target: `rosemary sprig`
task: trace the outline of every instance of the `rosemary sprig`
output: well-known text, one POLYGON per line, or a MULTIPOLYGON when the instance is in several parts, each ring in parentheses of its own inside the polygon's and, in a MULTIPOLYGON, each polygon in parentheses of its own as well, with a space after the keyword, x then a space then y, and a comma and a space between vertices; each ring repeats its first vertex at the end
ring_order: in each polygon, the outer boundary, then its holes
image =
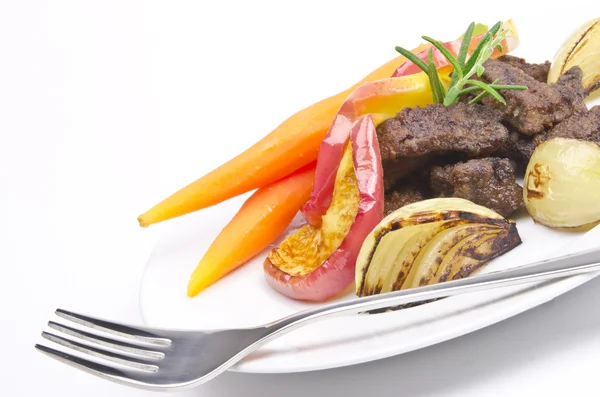
POLYGON ((499 90, 526 90, 527 86, 511 85, 498 85, 496 81, 490 84, 474 79, 473 76, 481 77, 485 69, 483 65, 492 54, 495 48, 502 52, 502 41, 506 38, 508 31, 502 28, 502 23, 498 22, 486 33, 469 57, 468 50, 475 26, 472 22, 464 34, 460 49, 456 57, 440 42, 428 36, 422 38, 432 44, 448 61, 454 68, 449 85, 446 91, 433 60, 433 50, 429 48, 427 63, 411 52, 401 47, 395 47, 397 51, 421 69, 428 75, 434 101, 449 106, 459 100, 461 96, 481 91, 470 103, 476 103, 486 96, 491 96, 501 103, 506 103, 499 90))
POLYGON ((458 70, 456 67, 452 74, 450 86, 454 86, 459 77, 459 72, 465 67, 466 59, 468 52, 469 44, 471 40, 475 26, 472 22, 467 29, 467 30, 463 36, 457 59, 458 63, 458 70))
POLYGON ((429 77, 431 84, 435 94, 441 103, 444 99, 446 94, 445 88, 444 88, 434 63, 433 60, 433 53, 432 49, 429 49, 428 53, 429 77))

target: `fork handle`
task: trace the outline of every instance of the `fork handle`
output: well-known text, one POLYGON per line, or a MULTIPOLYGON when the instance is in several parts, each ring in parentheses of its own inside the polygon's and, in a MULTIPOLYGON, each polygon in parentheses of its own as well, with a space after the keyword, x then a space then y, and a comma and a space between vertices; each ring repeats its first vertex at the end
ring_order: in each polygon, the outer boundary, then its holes
POLYGON ((307 323, 330 317, 348 314, 354 314, 427 300, 452 296, 460 294, 547 280, 566 277, 589 272, 600 271, 600 246, 593 249, 538 262, 512 269, 410 289, 397 291, 360 298, 349 301, 338 302, 299 312, 270 324, 266 326, 272 333, 269 337, 290 331, 307 323))

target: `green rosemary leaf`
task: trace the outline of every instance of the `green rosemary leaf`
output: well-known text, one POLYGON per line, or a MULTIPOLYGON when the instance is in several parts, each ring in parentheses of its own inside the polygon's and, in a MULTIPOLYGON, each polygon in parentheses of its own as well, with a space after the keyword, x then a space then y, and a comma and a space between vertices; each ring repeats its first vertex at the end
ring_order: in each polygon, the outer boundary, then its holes
MULTIPOLYGON (((527 90, 528 88, 529 87, 523 86, 500 85, 492 84, 488 86, 498 91, 501 90, 527 90)), ((469 104, 474 104, 478 102, 490 93, 486 92, 488 91, 482 91, 481 93, 470 101, 469 100, 469 104)), ((470 92, 473 92, 479 90, 479 87, 470 87, 462 91, 466 91, 472 89, 474 89, 470 92)))
MULTIPOLYGON (((458 95, 459 97, 465 95, 481 90, 482 89, 477 86, 472 86, 461 90, 458 95)), ((490 86, 491 87, 497 90, 499 89, 496 87, 499 87, 496 83, 500 80, 496 79, 490 86)), ((504 86, 500 86, 501 87, 503 87, 504 86)))
POLYGON ((467 103, 471 104, 474 104, 480 101, 489 94, 487 91, 482 91, 481 93, 467 103))
POLYGON ((440 77, 437 73, 437 70, 433 61, 433 50, 430 48, 428 52, 428 75, 432 91, 433 97, 435 103, 442 103, 443 99, 441 91, 439 90, 439 86, 436 79, 440 77))
POLYGON ((477 66, 476 64, 476 73, 478 77, 481 77, 485 70, 485 69, 482 64, 478 64, 477 66))
POLYGON ((487 84, 477 80, 467 80, 467 84, 475 85, 476 86, 487 92, 498 101, 504 104, 506 104, 506 102, 499 92, 494 89, 487 84))
POLYGON ((437 70, 434 63, 430 63, 431 75, 432 77, 438 93, 438 97, 440 98, 440 103, 443 103, 445 99, 446 93, 445 89, 442 83, 437 70))
POLYGON ((489 84, 471 78, 475 75, 481 77, 485 71, 485 63, 492 55, 495 49, 502 51, 502 42, 507 36, 508 30, 502 28, 502 22, 498 22, 486 33, 469 57, 468 50, 475 29, 480 29, 480 25, 470 24, 463 37, 463 41, 456 57, 438 41, 427 36, 422 37, 431 44, 454 66, 447 92, 444 86, 433 59, 433 48, 428 49, 426 61, 419 58, 414 54, 401 47, 396 47, 397 51, 415 64, 427 74, 433 98, 436 103, 442 103, 447 107, 458 101, 461 96, 481 91, 470 103, 476 103, 489 94, 496 100, 505 104, 505 100, 499 92, 501 90, 526 90, 527 86, 499 85, 497 80, 489 84))
POLYGON ((409 51, 401 47, 397 46, 396 48, 395 46, 396 51, 407 58, 408 60, 412 62, 426 73, 430 72, 429 71, 428 65, 416 55, 409 51))
POLYGON ((449 89, 444 99, 443 103, 445 106, 449 106, 455 102, 459 96, 460 88, 456 85, 449 89))
POLYGON ((455 71, 457 71, 459 75, 459 78, 462 78, 462 71, 461 66, 451 52, 443 46, 443 44, 436 40, 427 36, 422 36, 423 39, 429 42, 435 46, 453 66, 455 71))
POLYGON ((458 74, 456 70, 454 70, 451 75, 451 80, 449 85, 449 89, 455 85, 458 80, 458 74))
MULTIPOLYGON (((471 104, 474 104, 480 101, 485 97, 489 95, 490 94, 486 91, 482 90, 482 92, 480 93, 474 98, 467 103, 471 104)), ((478 91, 481 89, 477 86, 472 86, 462 91, 466 91, 473 92, 478 91)), ((495 79, 493 83, 489 86, 492 86, 497 83, 500 79, 495 79)))
POLYGON ((469 45, 472 38, 473 32, 475 28, 475 24, 473 21, 469 26, 464 34, 457 58, 459 64, 461 69, 464 68, 468 51, 469 45))
POLYGON ((472 86, 461 90, 458 94, 458 97, 473 93, 482 89, 476 86, 472 86))
POLYGON ((503 22, 502 21, 498 21, 497 23, 492 26, 492 28, 491 29, 490 27, 489 34, 490 32, 492 37, 496 35, 499 31, 503 24, 503 22))
POLYGON ((492 39, 492 37, 489 32, 481 39, 481 40, 466 62, 464 69, 466 71, 472 70, 480 57, 480 55, 485 47, 487 46, 492 39))
POLYGON ((498 91, 501 90, 528 90, 528 87, 526 86, 512 85, 503 85, 491 84, 490 86, 496 90, 498 91))
MULTIPOLYGON (((526 90, 529 88, 526 86, 502 85, 497 85, 499 84, 491 83, 493 84, 489 84, 489 86, 497 91, 506 90, 526 90)), ((472 86, 461 90, 458 95, 459 97, 465 95, 475 92, 480 90, 480 88, 476 86, 472 86)))
POLYGON ((435 104, 442 103, 438 94, 436 87, 434 87, 434 83, 431 83, 432 95, 433 101, 435 104))
POLYGON ((501 27, 503 22, 498 22, 487 32, 469 58, 464 68, 465 72, 466 71, 472 70, 475 65, 479 60, 480 56, 483 51, 489 44, 493 39, 496 34, 501 27))

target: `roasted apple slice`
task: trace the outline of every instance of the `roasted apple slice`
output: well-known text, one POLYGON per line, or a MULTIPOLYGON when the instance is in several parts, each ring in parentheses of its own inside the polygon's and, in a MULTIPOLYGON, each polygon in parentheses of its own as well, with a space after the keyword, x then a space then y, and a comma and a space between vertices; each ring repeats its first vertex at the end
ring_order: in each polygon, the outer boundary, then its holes
MULTIPOLYGON (((357 120, 369 113, 375 125, 386 119, 394 117, 400 110, 406 107, 424 106, 433 103, 432 96, 427 75, 422 73, 398 78, 390 78, 366 83, 355 90, 342 105, 320 147, 315 176, 315 181, 311 195, 303 209, 303 213, 309 224, 320 227, 323 216, 329 207, 332 199, 333 188, 337 170, 342 156, 345 144, 348 140, 350 130, 357 120)), ((450 69, 446 68, 447 73, 440 72, 445 76, 449 75, 450 69)))
POLYGON ((376 136, 375 127, 370 116, 364 116, 353 125, 350 136, 336 174, 332 200, 319 226, 306 225, 283 241, 280 245, 269 253, 264 265, 266 279, 270 286, 282 294, 294 299, 313 301, 321 301, 330 299, 346 289, 354 280, 356 257, 364 239, 383 217, 383 187, 381 161, 376 136))

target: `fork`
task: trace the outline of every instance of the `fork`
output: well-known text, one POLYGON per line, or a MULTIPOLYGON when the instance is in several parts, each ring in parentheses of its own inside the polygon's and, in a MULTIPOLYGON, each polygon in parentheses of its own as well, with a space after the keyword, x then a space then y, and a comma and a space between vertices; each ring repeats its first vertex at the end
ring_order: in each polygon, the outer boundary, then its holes
POLYGON ((288 332, 315 321, 346 314, 361 314, 373 310, 457 295, 465 293, 565 277, 589 272, 600 271, 600 247, 594 249, 564 256, 512 269, 421 287, 387 293, 324 305, 297 313, 268 324, 251 328, 208 331, 182 331, 133 326, 111 322, 59 309, 55 315, 67 321, 79 325, 82 329, 50 321, 47 326, 63 335, 47 332, 41 333, 44 338, 81 355, 76 355, 39 344, 34 345, 37 349, 53 358, 102 378, 141 389, 168 391, 195 387, 212 379, 266 343, 288 332), (81 357, 88 355, 92 360, 81 357))

